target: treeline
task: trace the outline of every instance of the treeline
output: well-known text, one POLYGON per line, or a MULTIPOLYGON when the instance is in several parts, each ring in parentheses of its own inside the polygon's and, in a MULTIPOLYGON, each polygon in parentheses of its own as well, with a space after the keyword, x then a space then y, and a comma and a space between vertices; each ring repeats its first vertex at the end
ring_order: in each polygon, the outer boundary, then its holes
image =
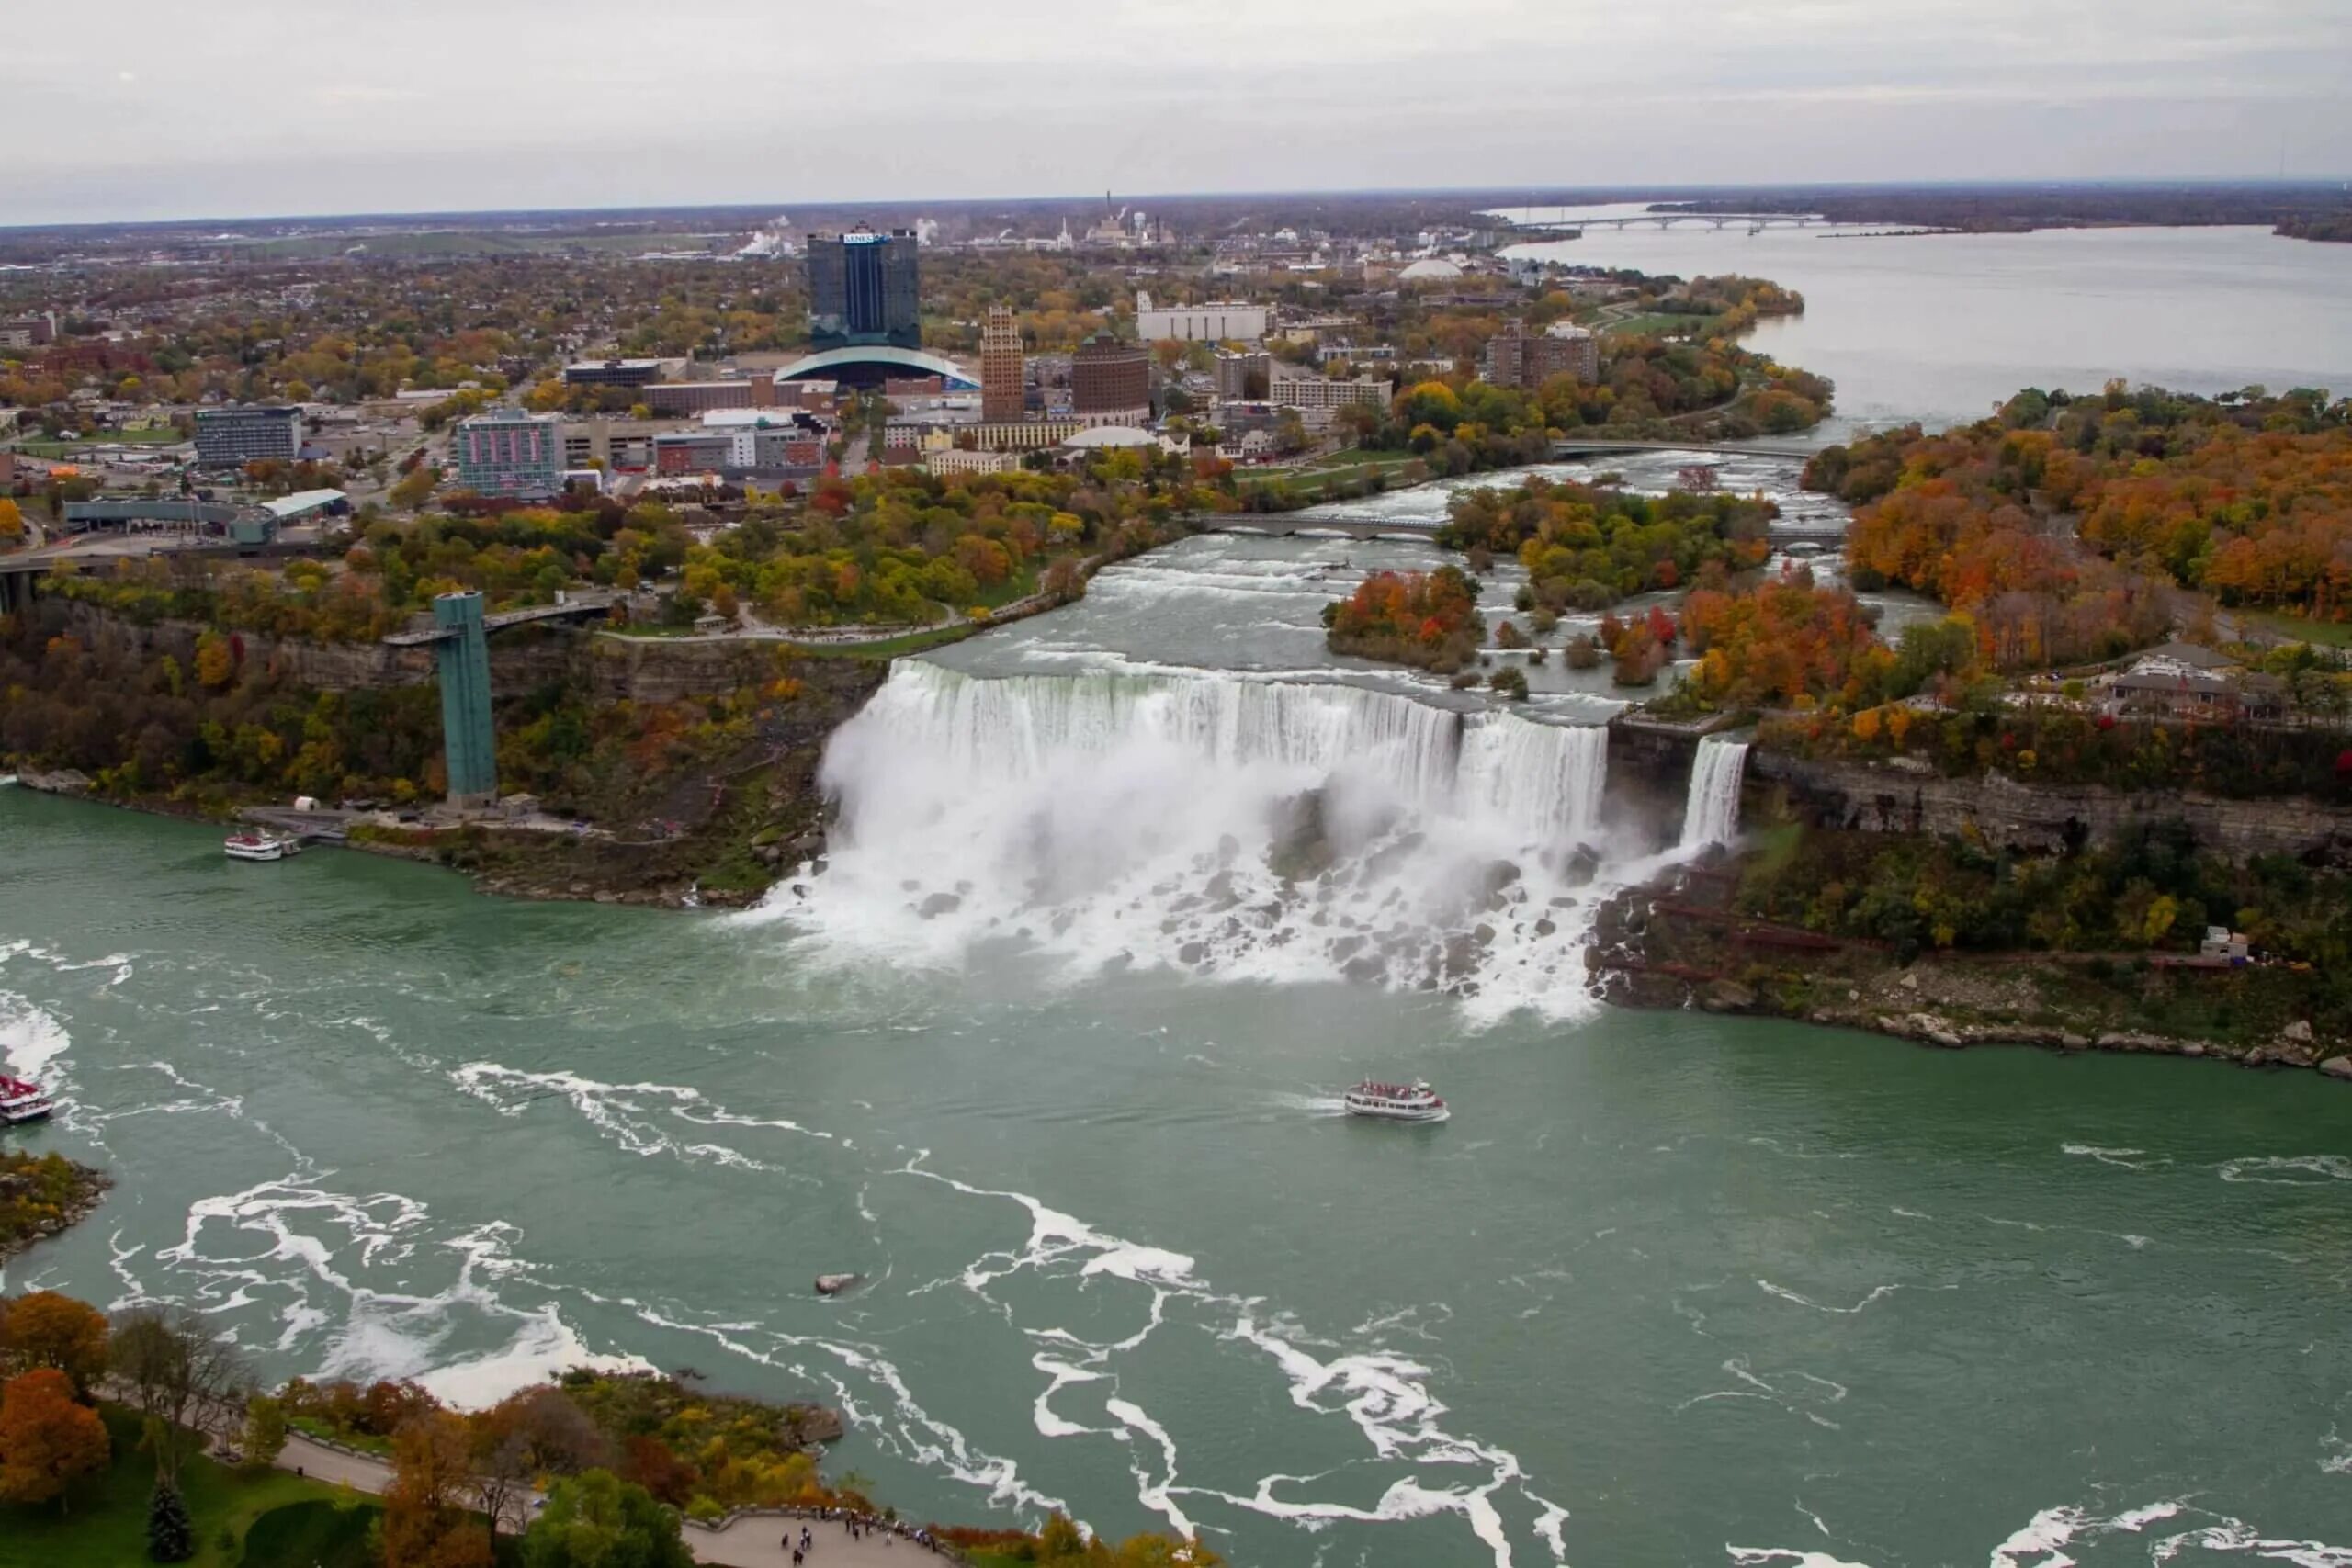
POLYGON ((2352 883, 2342 873, 2314 870, 2285 856, 2258 856, 2243 863, 2199 852, 2185 826, 2157 823, 2131 840, 2062 856, 2015 854, 1961 840, 1806 829, 1743 863, 1736 902, 1742 913, 1842 937, 1887 942, 1904 960, 1925 951, 2194 953, 2209 923, 2241 931, 2263 957, 2307 966, 2314 1027, 2341 1037, 2352 1022, 2352 883))
MULTIPOLYGON (((0 623, 0 751, 27 766, 70 767, 91 775, 97 792, 118 797, 164 796, 215 812, 250 795, 382 798, 401 805, 445 791, 439 700, 430 684, 324 693, 303 688, 246 648, 238 633, 206 632, 187 666, 169 652, 146 660, 116 646, 86 646, 64 630, 64 606, 38 602, 30 614, 0 623)), ((553 808, 608 818, 688 772, 743 750, 775 712, 790 707, 801 688, 781 673, 775 681, 715 698, 668 703, 594 703, 582 692, 557 683, 498 705, 499 776, 506 788, 537 794, 553 808)))
POLYGON ((1485 637, 1476 606, 1476 587, 1460 569, 1446 564, 1429 573, 1376 572, 1365 580, 1348 599, 1330 602, 1323 611, 1329 646, 1334 652, 1450 672, 1469 664, 1485 637))
POLYGON ((1807 463, 1804 483, 1858 504, 1848 548, 1857 587, 1894 583, 1931 594, 1973 617, 1987 661, 2006 669, 2105 658, 2153 640, 2197 612, 2182 590, 2209 592, 2229 604, 2273 607, 2332 620, 2344 613, 2352 586, 2352 405, 2307 389, 2273 397, 2256 390, 2211 400, 2115 383, 2096 398, 2022 391, 1995 418, 1930 436, 1915 425, 1825 449, 1807 463))
POLYGON ((1443 548, 1514 556, 1530 575, 1526 609, 1597 611, 1638 592, 1670 590, 1703 580, 1712 569, 1715 580, 1761 566, 1769 553, 1768 530, 1779 509, 1765 499, 1680 491, 1653 498, 1614 488, 1559 483, 1534 476, 1511 488, 1479 488, 1456 494, 1449 502, 1449 520, 1436 536, 1443 548))
MULTIPOLYGON (((2170 793, 2190 790, 2238 799, 2299 795, 2352 804, 2352 756, 2337 728, 2252 722, 2166 721, 2089 712, 2071 702, 2011 703, 1997 681, 1967 685, 1943 707, 1849 705, 1850 716, 1813 715, 1766 723, 1760 734, 1764 743, 1802 755, 1876 763, 1902 757, 1953 778, 1997 773, 2024 782, 2170 793)), ((1890 694, 1904 682, 1887 682, 1890 694)))
POLYGON ((1171 457, 1113 452, 1084 472, 943 478, 904 468, 741 497, 740 525, 702 544, 689 522, 713 518, 663 502, 569 497, 553 508, 458 498, 448 514, 368 522, 338 563, 298 560, 280 568, 161 558, 57 575, 41 592, 101 604, 146 623, 166 617, 204 620, 223 629, 333 641, 374 641, 429 610, 435 595, 466 589, 483 592, 492 611, 550 603, 568 587, 632 590, 680 573, 679 592, 663 596, 668 624, 684 626, 708 611, 731 620, 748 611, 781 626, 819 627, 845 624, 925 625, 1040 590, 1076 592, 1080 557, 1126 554, 1171 536, 1180 512, 1229 510, 1233 501, 1171 457))

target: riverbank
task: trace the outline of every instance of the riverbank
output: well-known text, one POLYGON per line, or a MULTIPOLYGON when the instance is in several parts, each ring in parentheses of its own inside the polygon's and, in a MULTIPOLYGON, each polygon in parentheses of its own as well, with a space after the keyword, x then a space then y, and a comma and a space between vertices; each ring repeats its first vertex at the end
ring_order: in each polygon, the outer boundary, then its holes
POLYGON ((112 1181, 105 1173, 54 1153, 38 1156, 17 1149, 0 1148, 0 1264, 40 1241, 59 1235, 98 1208, 112 1181))
POLYGON ((1889 943, 1831 937, 1796 926, 1743 917, 1731 907, 1738 862, 1721 857, 1611 896, 1598 912, 1586 960, 1591 994, 1616 1007, 1753 1016, 1870 1032, 1935 1046, 2028 1045, 2065 1052, 2119 1052, 2214 1059, 2253 1067, 2294 1067, 2352 1082, 2352 1047, 2316 1032, 2306 1016, 2310 971, 2285 964, 2210 965, 2167 954, 2039 952, 1930 953, 1905 961, 1889 943))

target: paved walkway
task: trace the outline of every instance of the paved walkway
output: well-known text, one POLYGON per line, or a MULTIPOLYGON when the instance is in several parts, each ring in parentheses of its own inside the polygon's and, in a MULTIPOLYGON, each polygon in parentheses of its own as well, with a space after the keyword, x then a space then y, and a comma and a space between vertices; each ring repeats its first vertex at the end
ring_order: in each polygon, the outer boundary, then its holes
MULTIPOLYGON (((696 1562, 729 1568, 791 1568, 791 1550, 781 1545, 787 1526, 795 1542, 805 1521, 816 1550, 805 1560, 804 1568, 927 1568, 950 1562, 911 1543, 876 1535, 853 1541, 842 1523, 750 1517, 738 1519, 725 1530, 710 1531, 688 1525, 682 1533, 696 1562)), ((383 1461, 327 1448, 299 1433, 290 1433, 276 1464, 281 1469, 380 1496, 391 1483, 391 1468, 383 1461)))

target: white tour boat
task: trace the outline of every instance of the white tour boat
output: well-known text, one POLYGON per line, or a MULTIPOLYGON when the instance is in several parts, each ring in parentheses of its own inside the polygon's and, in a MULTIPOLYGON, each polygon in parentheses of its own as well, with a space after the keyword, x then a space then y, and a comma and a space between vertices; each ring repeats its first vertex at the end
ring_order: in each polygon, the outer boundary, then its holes
POLYGON ((0 1124, 12 1124, 40 1120, 51 1116, 53 1107, 47 1096, 31 1082, 0 1073, 0 1124))
POLYGON ((1442 1122, 1451 1115, 1446 1104, 1426 1082, 1417 1080, 1410 1084, 1386 1084, 1366 1080, 1345 1092, 1343 1103, 1348 1114, 1413 1122, 1442 1122))
POLYGON ((242 832, 228 837, 224 841, 224 852, 232 859, 257 862, 274 862, 298 852, 300 847, 298 840, 262 833, 242 832))

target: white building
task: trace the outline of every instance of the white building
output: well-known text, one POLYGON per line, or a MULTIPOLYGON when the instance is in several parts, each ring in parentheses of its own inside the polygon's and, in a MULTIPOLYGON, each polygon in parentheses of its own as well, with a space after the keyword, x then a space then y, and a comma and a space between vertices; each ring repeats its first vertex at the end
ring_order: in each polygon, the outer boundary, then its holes
POLYGON ((1351 378, 1335 378, 1298 372, 1278 361, 1269 385, 1269 401, 1275 406, 1296 409, 1307 428, 1319 430, 1329 425, 1337 409, 1351 404, 1386 405, 1394 390, 1387 378, 1367 374, 1351 378))
POLYGON ((1148 344, 1166 340, 1217 342, 1221 341, 1259 342, 1266 336, 1269 316, 1268 307, 1236 301, 1216 301, 1194 305, 1154 306, 1148 292, 1136 295, 1137 339, 1148 344))

